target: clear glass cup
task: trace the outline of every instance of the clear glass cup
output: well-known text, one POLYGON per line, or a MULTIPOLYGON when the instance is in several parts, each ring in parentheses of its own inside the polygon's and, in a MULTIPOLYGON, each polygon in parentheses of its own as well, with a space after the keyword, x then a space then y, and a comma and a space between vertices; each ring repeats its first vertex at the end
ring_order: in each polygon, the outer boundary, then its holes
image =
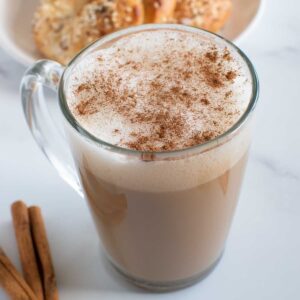
POLYGON ((111 34, 95 42, 78 54, 66 68, 55 62, 47 60, 38 61, 26 71, 21 84, 22 101, 26 119, 36 141, 44 153, 63 179, 87 200, 105 251, 109 260, 118 271, 135 284, 148 289, 163 291, 185 287, 199 280, 208 274, 218 262, 222 254, 236 205, 244 173, 251 136, 251 118, 258 96, 258 80, 253 66, 244 53, 231 43, 214 34, 195 28, 179 25, 160 25, 154 24, 134 27, 111 34), (196 33, 210 39, 221 41, 242 57, 251 75, 252 93, 247 110, 227 132, 208 142, 187 149, 163 152, 143 152, 121 148, 98 139, 80 126, 69 110, 65 97, 65 89, 73 69, 81 59, 108 43, 131 33, 147 30, 155 30, 165 28, 196 33), (61 118, 66 131, 62 134, 49 116, 43 91, 43 85, 58 92, 61 118))

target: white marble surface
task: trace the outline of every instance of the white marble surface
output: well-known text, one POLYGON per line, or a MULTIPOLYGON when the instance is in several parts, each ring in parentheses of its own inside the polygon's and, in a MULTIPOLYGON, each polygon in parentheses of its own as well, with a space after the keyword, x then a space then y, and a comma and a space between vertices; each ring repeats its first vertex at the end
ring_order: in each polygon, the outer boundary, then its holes
MULTIPOLYGON (((164 294, 151 294, 133 287, 113 272, 99 253, 97 237, 85 202, 62 181, 43 156, 31 137, 24 120, 21 108, 18 89, 20 79, 24 69, 0 50, 0 227, 0 243, 15 263, 20 267, 10 214, 10 205, 13 200, 23 198, 26 202, 41 205, 45 216, 59 284, 61 300, 94 299, 150 299, 165 300, 170 299, 241 300, 280 300, 284 299, 293 300, 300 299, 300 158, 300 138, 299 134, 300 122, 300 23, 299 18, 300 0, 268 0, 263 17, 249 36, 240 45, 252 59, 257 69, 261 83, 261 94, 256 116, 256 131, 244 186, 224 257, 214 272, 204 281, 190 288, 176 292, 164 294)), ((0 300, 7 298, 0 290, 0 300)))

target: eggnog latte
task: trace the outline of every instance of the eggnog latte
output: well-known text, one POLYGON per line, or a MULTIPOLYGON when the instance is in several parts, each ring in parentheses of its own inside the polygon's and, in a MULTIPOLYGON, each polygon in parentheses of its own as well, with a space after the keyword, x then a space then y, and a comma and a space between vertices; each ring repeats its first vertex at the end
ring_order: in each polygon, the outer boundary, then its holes
POLYGON ((245 113, 252 97, 252 76, 247 63, 234 47, 220 38, 209 33, 195 29, 179 28, 146 29, 129 33, 105 42, 94 51, 85 56, 74 66, 65 86, 66 100, 70 111, 77 123, 96 143, 82 137, 70 127, 68 133, 84 190, 107 255, 115 267, 138 285, 155 289, 169 289, 181 287, 192 283, 208 272, 215 265, 223 250, 236 205, 244 172, 250 140, 249 125, 245 124, 228 133, 245 113))

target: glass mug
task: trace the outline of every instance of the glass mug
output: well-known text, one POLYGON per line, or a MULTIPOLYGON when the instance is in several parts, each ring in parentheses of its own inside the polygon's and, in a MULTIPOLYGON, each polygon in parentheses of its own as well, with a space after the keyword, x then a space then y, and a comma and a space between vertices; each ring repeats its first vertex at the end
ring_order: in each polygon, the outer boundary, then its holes
POLYGON ((26 71, 21 84, 22 101, 26 119, 36 141, 44 153, 63 179, 83 197, 87 199, 91 212, 108 258, 115 268, 128 279, 137 285, 149 289, 160 291, 170 290, 185 287, 205 277, 216 265, 222 254, 236 205, 246 163, 251 134, 251 118, 258 96, 258 81, 254 68, 244 53, 231 43, 216 35, 199 29, 180 25, 161 25, 153 24, 134 27, 110 34, 92 44, 77 55, 65 68, 56 62, 45 60, 38 61, 26 71), (162 152, 144 152, 122 148, 100 140, 81 127, 69 110, 65 97, 65 89, 73 69, 81 59, 110 42, 135 32, 165 28, 195 33, 210 39, 220 41, 240 55, 249 71, 252 83, 252 93, 247 109, 237 122, 225 133, 203 144, 181 150, 162 152), (58 92, 60 111, 64 126, 65 139, 49 116, 42 91, 43 85, 58 92))

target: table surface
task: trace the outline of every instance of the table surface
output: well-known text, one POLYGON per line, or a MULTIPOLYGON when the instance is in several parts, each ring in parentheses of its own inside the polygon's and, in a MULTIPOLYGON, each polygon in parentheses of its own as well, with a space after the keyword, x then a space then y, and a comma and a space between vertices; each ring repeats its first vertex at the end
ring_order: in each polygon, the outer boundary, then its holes
MULTIPOLYGON (((254 62, 261 81, 261 94, 256 116, 256 125, 252 150, 242 193, 223 259, 213 273, 202 282, 186 289, 175 292, 162 294, 154 294, 143 291, 130 285, 111 269, 100 254, 98 240, 85 202, 59 178, 55 171, 46 160, 34 142, 25 123, 21 107, 18 87, 24 68, 16 63, 6 54, 0 51, 0 217, 0 242, 15 264, 20 267, 10 214, 10 205, 13 200, 22 198, 29 204, 37 204, 42 206, 54 259, 61 299, 155 299, 159 300, 176 299, 235 300, 300 299, 300 233, 300 139, 299 135, 300 119, 300 24, 299 19, 300 1, 296 0, 268 0, 263 17, 249 36, 240 45, 254 62)), ((0 290, 0 300, 7 298, 0 290)))

